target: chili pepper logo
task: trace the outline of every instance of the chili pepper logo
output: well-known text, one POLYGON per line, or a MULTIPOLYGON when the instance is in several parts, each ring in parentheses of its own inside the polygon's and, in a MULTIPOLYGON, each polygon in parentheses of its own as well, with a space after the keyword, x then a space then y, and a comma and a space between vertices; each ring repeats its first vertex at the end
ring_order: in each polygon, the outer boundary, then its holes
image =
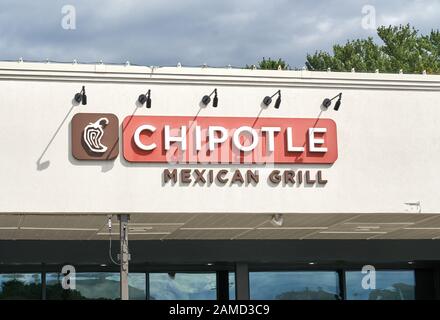
POLYGON ((97 153, 104 153, 107 151, 108 147, 102 144, 101 140, 104 134, 104 127, 109 124, 109 120, 106 118, 99 118, 95 123, 90 123, 84 128, 83 137, 85 143, 90 151, 97 153))

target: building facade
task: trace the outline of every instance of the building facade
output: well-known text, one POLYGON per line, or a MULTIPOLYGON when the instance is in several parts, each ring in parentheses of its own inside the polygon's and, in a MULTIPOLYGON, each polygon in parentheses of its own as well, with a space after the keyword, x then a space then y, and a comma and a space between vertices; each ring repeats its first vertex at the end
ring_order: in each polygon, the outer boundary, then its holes
POLYGON ((133 299, 433 299, 439 297, 440 226, 439 173, 437 161, 440 157, 439 107, 440 76, 289 71, 244 70, 221 68, 147 67, 125 65, 0 62, 2 108, 0 175, 0 281, 2 298, 120 298, 118 261, 120 228, 128 239, 122 256, 128 264, 129 296, 133 299), (77 289, 68 291, 61 289, 65 265, 75 267, 77 289), (362 281, 374 269, 374 286, 365 288, 362 281), (129 220, 120 222, 121 215, 129 220))

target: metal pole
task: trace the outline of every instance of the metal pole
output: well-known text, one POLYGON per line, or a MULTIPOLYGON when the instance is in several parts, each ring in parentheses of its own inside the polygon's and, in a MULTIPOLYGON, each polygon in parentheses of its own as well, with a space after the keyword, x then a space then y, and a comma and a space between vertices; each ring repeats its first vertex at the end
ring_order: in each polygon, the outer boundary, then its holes
POLYGON ((42 292, 42 300, 46 300, 46 272, 44 268, 44 264, 43 266, 43 270, 41 274, 41 282, 42 288, 41 286, 42 292))
POLYGON ((221 300, 224 301, 229 300, 229 272, 226 270, 220 270, 222 271, 217 271, 217 300, 221 300))
POLYGON ((244 263, 239 262, 241 263, 236 263, 235 269, 235 273, 236 295, 236 300, 249 300, 250 296, 249 289, 249 277, 248 264, 244 263))
POLYGON ((341 269, 340 269, 336 272, 338 272, 339 284, 339 295, 341 300, 346 300, 346 283, 345 270, 341 269))
POLYGON ((128 248, 128 227, 129 215, 123 214, 118 216, 120 227, 120 256, 119 254, 120 262, 120 296, 121 300, 129 300, 128 283, 128 278, 129 270, 128 270, 130 258, 128 248))

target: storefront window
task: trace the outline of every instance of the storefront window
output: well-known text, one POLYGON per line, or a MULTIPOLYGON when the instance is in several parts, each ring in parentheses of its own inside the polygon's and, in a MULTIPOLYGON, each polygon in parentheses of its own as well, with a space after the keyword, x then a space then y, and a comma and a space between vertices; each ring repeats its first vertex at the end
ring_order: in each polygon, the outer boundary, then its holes
MULTIPOLYGON (((75 278, 76 282, 76 288, 74 289, 64 290, 61 285, 63 275, 56 273, 48 273, 46 276, 46 295, 47 299, 62 300, 91 299, 120 299, 120 290, 119 283, 120 277, 119 273, 111 273, 97 272, 95 273, 77 273, 75 278)), ((129 273, 129 296, 131 300, 144 300, 146 296, 146 292, 145 273, 129 273)))
POLYGON ((217 296, 216 291, 216 273, 177 273, 172 272, 168 273, 149 273, 150 287, 150 300, 215 300, 217 296))
POLYGON ((41 274, 37 273, 31 273, 27 274, 0 274, 0 299, 16 300, 25 299, 41 299, 42 294, 41 281, 41 274))
POLYGON ((249 274, 250 290, 250 297, 254 300, 332 300, 339 299, 338 273, 334 272, 298 272, 252 272, 249 274))
POLYGON ((375 274, 376 281, 375 288, 370 288, 364 284, 365 288, 363 286, 363 279, 367 276, 359 271, 346 272, 346 284, 347 300, 413 300, 415 297, 415 278, 414 271, 376 271, 375 274))

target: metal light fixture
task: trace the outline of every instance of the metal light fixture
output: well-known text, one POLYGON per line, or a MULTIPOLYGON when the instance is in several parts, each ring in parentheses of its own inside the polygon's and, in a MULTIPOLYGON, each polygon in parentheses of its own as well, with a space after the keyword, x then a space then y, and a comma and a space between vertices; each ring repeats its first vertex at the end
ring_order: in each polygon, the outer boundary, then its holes
POLYGON ((138 101, 142 106, 145 102, 146 104, 146 108, 151 108, 152 101, 151 98, 151 90, 149 89, 146 94, 143 94, 139 95, 138 100, 138 101))
POLYGON ((213 103, 213 107, 217 107, 218 105, 218 101, 217 90, 216 88, 208 95, 203 96, 202 101, 202 103, 206 106, 211 102, 211 98, 212 94, 214 94, 213 103))
POLYGON ((274 107, 277 109, 280 107, 281 101, 281 92, 279 89, 276 93, 271 96, 267 96, 263 99, 263 103, 265 106, 269 106, 272 102, 272 98, 276 95, 278 95, 278 97, 275 103, 274 107))
POLYGON ((322 103, 322 107, 326 109, 327 109, 331 106, 331 102, 335 99, 338 98, 338 99, 335 104, 334 109, 336 111, 338 111, 340 107, 341 103, 342 95, 342 93, 339 93, 339 94, 330 99, 328 98, 324 99, 322 103))
POLYGON ((278 91, 278 97, 275 103, 274 108, 279 109, 281 102, 281 91, 278 91))
POLYGON ((77 103, 80 103, 80 101, 82 105, 86 105, 87 103, 87 98, 85 90, 85 86, 82 86, 82 90, 78 93, 75 94, 74 99, 77 103))
POLYGON ((273 226, 278 227, 282 227, 283 223, 283 215, 281 214, 274 214, 271 218, 271 220, 270 221, 273 226))

